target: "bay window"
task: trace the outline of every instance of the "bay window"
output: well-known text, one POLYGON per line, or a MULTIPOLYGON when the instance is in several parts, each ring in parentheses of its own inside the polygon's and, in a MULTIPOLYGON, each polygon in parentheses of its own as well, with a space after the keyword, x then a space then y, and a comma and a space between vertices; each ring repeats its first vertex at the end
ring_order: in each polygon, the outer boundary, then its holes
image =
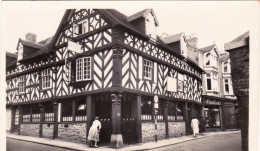
POLYGON ((218 91, 219 90, 218 87, 218 74, 216 73, 208 73, 210 74, 206 74, 206 84, 207 86, 206 87, 208 91, 218 91))
POLYGON ((223 79, 224 81, 223 80, 224 84, 224 95, 233 95, 232 83, 230 78, 223 79))

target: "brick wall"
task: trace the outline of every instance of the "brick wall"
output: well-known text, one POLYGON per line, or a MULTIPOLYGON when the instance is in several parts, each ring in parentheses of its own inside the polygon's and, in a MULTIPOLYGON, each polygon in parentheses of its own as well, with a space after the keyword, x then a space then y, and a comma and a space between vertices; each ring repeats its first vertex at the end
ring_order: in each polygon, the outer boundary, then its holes
POLYGON ((170 137, 177 137, 182 136, 186 134, 185 122, 168 122, 169 136, 170 137))
POLYGON ((30 136, 39 137, 39 128, 40 124, 21 124, 20 127, 20 134, 23 135, 30 136))
POLYGON ((59 124, 58 127, 58 139, 61 139, 69 141, 76 142, 85 143, 86 141, 86 128, 87 124, 85 123, 78 123, 74 124, 59 124))
POLYGON ((237 48, 229 51, 230 55, 231 63, 231 72, 233 85, 234 93, 237 97, 238 98, 239 118, 239 124, 241 129, 242 145, 242 149, 243 151, 247 151, 248 149, 248 133, 249 113, 249 50, 248 45, 246 46, 237 48))
POLYGON ((51 138, 53 138, 53 134, 54 126, 53 124, 43 124, 42 128, 43 126, 42 133, 42 137, 49 138, 53 139, 51 138))
MULTIPOLYGON (((150 141, 154 141, 155 139, 155 127, 154 122, 146 122, 142 123, 142 142, 150 141)), ((164 139, 166 136, 165 126, 165 122, 158 122, 157 126, 158 132, 158 137, 156 138, 160 139, 164 139)))

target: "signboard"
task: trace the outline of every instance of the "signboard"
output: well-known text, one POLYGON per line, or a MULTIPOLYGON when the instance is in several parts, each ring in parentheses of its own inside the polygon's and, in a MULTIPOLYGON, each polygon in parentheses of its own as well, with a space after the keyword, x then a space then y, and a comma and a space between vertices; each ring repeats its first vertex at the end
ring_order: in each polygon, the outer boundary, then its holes
POLYGON ((78 53, 82 53, 81 47, 83 46, 79 44, 71 41, 68 41, 68 45, 67 49, 74 52, 78 53))
POLYGON ((217 100, 213 99, 207 99, 205 102, 205 104, 210 105, 221 105, 221 102, 217 100))
POLYGON ((169 77, 168 75, 167 80, 167 91, 173 92, 177 92, 177 79, 175 78, 169 77))

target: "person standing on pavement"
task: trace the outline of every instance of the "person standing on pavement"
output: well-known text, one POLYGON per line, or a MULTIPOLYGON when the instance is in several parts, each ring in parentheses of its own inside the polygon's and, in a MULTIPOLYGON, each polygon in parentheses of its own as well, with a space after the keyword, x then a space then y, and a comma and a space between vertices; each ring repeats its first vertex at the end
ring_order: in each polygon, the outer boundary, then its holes
POLYGON ((193 131, 193 136, 196 137, 196 134, 200 133, 199 132, 199 123, 198 119, 195 118, 197 117, 193 117, 192 121, 191 122, 191 127, 193 131))
POLYGON ((97 143, 98 140, 99 142, 99 133, 101 129, 101 124, 99 120, 99 117, 95 117, 95 119, 91 127, 90 128, 89 132, 88 139, 90 142, 90 147, 92 147, 98 148, 97 143), (95 145, 93 146, 92 141, 96 142, 95 143, 95 145))

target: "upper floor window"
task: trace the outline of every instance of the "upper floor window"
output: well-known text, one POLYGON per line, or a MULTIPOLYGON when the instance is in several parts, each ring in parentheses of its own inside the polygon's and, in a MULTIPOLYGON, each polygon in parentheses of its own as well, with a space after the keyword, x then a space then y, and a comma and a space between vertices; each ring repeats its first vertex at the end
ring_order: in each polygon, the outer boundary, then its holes
POLYGON ((206 54, 205 55, 205 59, 204 57, 205 63, 205 65, 208 66, 212 66, 217 68, 218 66, 218 60, 217 56, 210 53, 210 52, 206 54))
POLYGON ((84 57, 82 58, 78 58, 76 61, 76 81, 90 80, 91 78, 91 57, 84 57))
POLYGON ((150 61, 146 59, 144 59, 144 78, 147 79, 152 80, 152 72, 153 66, 152 61, 150 61))
POLYGON ((224 95, 233 95, 233 92, 231 80, 229 77, 228 79, 224 79, 224 95))
POLYGON ((45 69, 41 72, 42 84, 42 89, 51 88, 51 84, 50 79, 51 81, 50 72, 50 68, 46 69, 45 69))
POLYGON ((84 20, 78 23, 73 25, 73 35, 74 37, 85 33, 88 32, 88 20, 84 20))
POLYGON ((230 66, 229 62, 224 62, 223 65, 223 73, 230 73, 230 66))
POLYGON ((178 92, 183 92, 184 88, 184 75, 179 73, 178 73, 178 85, 177 86, 178 92))
POLYGON ((25 91, 25 75, 19 77, 19 82, 18 86, 19 90, 19 93, 24 93, 25 91))
POLYGON ((207 89, 207 90, 212 91, 218 91, 218 74, 216 73, 209 73, 211 74, 206 74, 206 81, 207 87, 206 85, 207 89))

